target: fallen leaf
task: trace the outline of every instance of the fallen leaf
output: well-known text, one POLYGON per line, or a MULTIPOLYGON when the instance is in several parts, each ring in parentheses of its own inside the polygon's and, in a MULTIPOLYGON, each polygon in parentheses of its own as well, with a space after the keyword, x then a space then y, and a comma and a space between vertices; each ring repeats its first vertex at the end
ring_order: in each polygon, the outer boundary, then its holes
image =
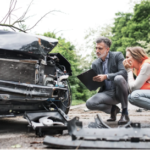
POLYGON ((22 146, 19 144, 17 144, 10 147, 14 148, 20 148, 22 146))
POLYGON ((20 148, 21 146, 22 145, 16 144, 16 148, 20 148))

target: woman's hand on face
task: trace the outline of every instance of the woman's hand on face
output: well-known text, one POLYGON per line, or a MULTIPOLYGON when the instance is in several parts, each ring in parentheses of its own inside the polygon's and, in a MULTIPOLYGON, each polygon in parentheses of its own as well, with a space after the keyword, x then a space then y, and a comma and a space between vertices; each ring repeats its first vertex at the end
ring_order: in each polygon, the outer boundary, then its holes
POLYGON ((131 62, 129 62, 126 58, 123 62, 123 66, 124 64, 125 69, 131 68, 131 62))
POLYGON ((150 83, 150 79, 149 79, 145 82, 150 83))

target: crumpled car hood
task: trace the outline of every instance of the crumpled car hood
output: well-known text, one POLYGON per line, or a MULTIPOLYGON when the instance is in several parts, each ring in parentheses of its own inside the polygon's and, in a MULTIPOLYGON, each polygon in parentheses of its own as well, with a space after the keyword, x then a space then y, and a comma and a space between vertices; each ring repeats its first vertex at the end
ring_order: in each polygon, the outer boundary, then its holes
POLYGON ((15 32, 0 30, 0 52, 1 50, 16 51, 26 53, 33 55, 35 55, 39 57, 44 56, 45 56, 57 45, 58 41, 58 40, 51 38, 46 37, 38 35, 32 35, 25 33, 15 32))

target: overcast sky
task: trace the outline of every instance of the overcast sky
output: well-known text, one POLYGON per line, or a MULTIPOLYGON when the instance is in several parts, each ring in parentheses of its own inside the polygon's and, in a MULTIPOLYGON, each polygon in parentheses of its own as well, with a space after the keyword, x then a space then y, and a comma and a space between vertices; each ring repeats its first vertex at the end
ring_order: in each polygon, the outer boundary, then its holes
MULTIPOLYGON (((86 33, 84 32, 89 28, 95 28, 99 26, 103 26, 106 24, 112 24, 116 13, 120 11, 121 12, 127 12, 131 11, 131 3, 129 4, 130 0, 34 0, 34 1, 27 15, 27 16, 31 16, 26 22, 27 25, 32 26, 42 15, 51 10, 58 10, 64 13, 56 12, 54 14, 50 14, 39 23, 35 28, 30 31, 33 33, 38 33, 42 34, 49 31, 53 32, 51 31, 60 32, 56 34, 58 35, 62 34, 67 40, 73 42, 76 46, 76 43, 81 44, 86 33)), ((14 12, 14 15, 12 19, 14 19, 18 16, 19 16, 24 12, 31 0, 18 0, 16 8, 20 8, 14 12)), ((7 12, 9 7, 9 4, 10 0, 0 0, 0 20, 2 19, 7 12)))

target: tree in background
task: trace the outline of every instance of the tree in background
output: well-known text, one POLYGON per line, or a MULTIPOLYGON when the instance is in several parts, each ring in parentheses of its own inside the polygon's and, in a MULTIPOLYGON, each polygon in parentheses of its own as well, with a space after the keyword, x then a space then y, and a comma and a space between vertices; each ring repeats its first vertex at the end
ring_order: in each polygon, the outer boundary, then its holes
POLYGON ((119 51, 123 53, 124 55, 125 49, 126 47, 130 45, 130 44, 135 42, 135 41, 132 37, 128 37, 127 31, 126 27, 127 29, 127 24, 131 19, 132 16, 134 16, 130 13, 124 13, 118 12, 120 13, 116 13, 116 18, 113 20, 115 20, 114 25, 112 28, 112 35, 114 36, 110 37, 112 41, 112 45, 110 49, 112 51, 119 51))
POLYGON ((72 95, 72 99, 75 100, 81 100, 86 101, 92 94, 93 96, 93 92, 91 92, 80 82, 76 76, 80 74, 84 71, 85 71, 85 68, 83 68, 82 64, 86 64, 86 62, 83 57, 82 59, 81 56, 77 55, 75 50, 75 46, 70 43, 71 42, 66 42, 64 38, 59 37, 57 38, 55 34, 53 33, 48 32, 43 35, 47 37, 51 37, 57 39, 58 39, 59 42, 55 48, 53 49, 52 53, 60 53, 62 55, 70 62, 72 71, 72 76, 69 77, 69 81, 71 86, 72 95))
MULTIPOLYGON (((93 41, 95 40, 96 36, 104 36, 110 38, 112 41, 112 45, 110 49, 112 51, 119 51, 123 53, 125 56, 125 50, 127 47, 136 46, 143 46, 141 47, 145 48, 146 52, 150 55, 150 0, 141 0, 136 3, 138 1, 134 1, 134 3, 133 13, 124 13, 120 12, 116 13, 116 18, 115 16, 113 25, 107 25, 104 27, 99 27, 95 29, 89 29, 85 37, 86 42, 93 41)), ((92 55, 90 58, 91 62, 95 59, 94 50, 95 52, 94 47, 95 43, 90 43, 91 44, 87 45, 88 47, 93 49, 92 55)))
POLYGON ((111 39, 112 39, 112 44, 113 42, 111 49, 113 51, 119 51, 125 54, 125 51, 126 47, 135 46, 141 46, 147 49, 150 42, 150 19, 149 21, 150 15, 150 1, 148 0, 142 0, 140 4, 136 4, 134 7, 134 11, 132 15, 132 13, 117 13, 116 16, 117 16, 115 19, 114 26, 112 29, 112 33, 113 35, 111 39))

